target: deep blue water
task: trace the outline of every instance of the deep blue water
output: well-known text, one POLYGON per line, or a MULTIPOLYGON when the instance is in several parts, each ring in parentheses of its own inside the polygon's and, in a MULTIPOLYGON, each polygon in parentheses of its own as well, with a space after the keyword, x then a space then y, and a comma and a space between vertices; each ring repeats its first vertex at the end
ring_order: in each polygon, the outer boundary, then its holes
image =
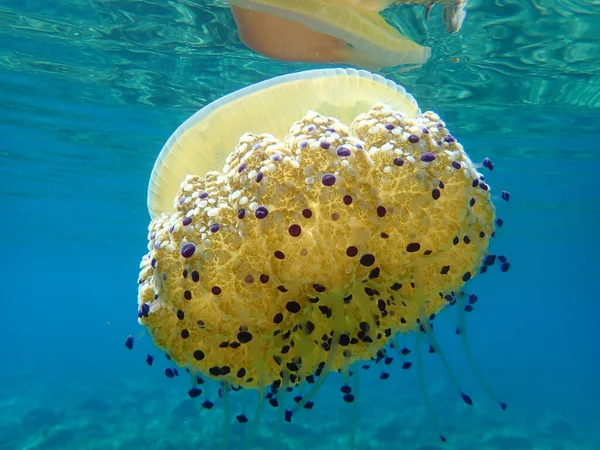
MULTIPOLYGON (((145 203, 148 178, 157 153, 176 127, 197 109, 190 105, 149 102, 114 97, 115 87, 12 67, 0 65, 0 192, 1 275, 0 356, 0 449, 132 449, 219 448, 223 425, 219 407, 207 412, 187 396, 189 381, 183 376, 170 380, 162 372, 169 365, 137 323, 137 282, 139 261, 146 250, 146 231, 149 219, 145 203), (137 338, 133 353, 122 344, 129 333, 137 338), (155 367, 148 367, 143 360, 148 352, 156 355, 155 367)), ((387 368, 392 377, 382 382, 377 366, 361 373, 357 426, 357 449, 600 449, 600 352, 598 276, 600 196, 596 187, 596 158, 599 153, 599 103, 525 106, 521 108, 469 108, 468 103, 435 105, 435 97, 427 97, 425 106, 441 114, 474 161, 490 155, 497 168, 487 176, 496 193, 508 189, 513 196, 508 204, 497 198, 498 214, 505 220, 492 249, 509 257, 512 269, 507 273, 492 271, 468 285, 481 299, 468 318, 469 336, 475 358, 487 383, 509 406, 503 413, 478 386, 453 329, 454 310, 440 316, 436 333, 450 360, 453 371, 474 399, 474 407, 464 406, 436 356, 425 355, 424 374, 436 417, 449 442, 442 446, 426 413, 415 370, 402 371, 397 363, 387 368), (498 124, 498 130, 473 127, 480 120, 498 124)), ((261 425, 254 445, 260 449, 347 448, 353 408, 341 400, 339 377, 332 376, 319 393, 314 410, 304 412, 290 425, 268 412, 261 425)), ((218 72, 203 77, 208 86, 207 97, 211 100, 240 87, 240 80, 224 81, 218 72), (210 91, 210 76, 214 76, 216 89, 210 91)), ((272 76, 301 67, 259 60, 272 76)), ((244 448, 246 428, 232 424, 232 448, 244 448)), ((255 394, 233 396, 233 408, 256 403, 255 394)), ((27 36, 29 43, 44 47, 44 41, 27 36)))

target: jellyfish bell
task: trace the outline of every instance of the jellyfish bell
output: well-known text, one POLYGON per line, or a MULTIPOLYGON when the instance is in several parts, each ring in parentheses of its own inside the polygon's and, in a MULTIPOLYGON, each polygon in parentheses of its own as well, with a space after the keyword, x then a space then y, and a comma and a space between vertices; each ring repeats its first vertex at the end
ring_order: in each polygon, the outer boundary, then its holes
POLYGON ((282 142, 290 130, 291 125, 311 111, 317 111, 322 115, 333 115, 343 123, 350 123, 356 116, 366 111, 378 101, 398 110, 409 116, 418 115, 420 111, 414 98, 406 92, 404 88, 378 75, 349 69, 328 69, 301 72, 266 80, 222 97, 203 108, 188 119, 175 131, 161 151, 153 168, 148 189, 148 208, 152 219, 163 212, 175 212, 178 206, 174 200, 186 175, 193 174, 205 174, 210 171, 221 171, 232 150, 237 146, 243 133, 268 133, 282 142))
MULTIPOLYGON (((370 360, 380 362, 397 335, 424 335, 443 361, 464 403, 473 404, 452 373, 430 324, 434 316, 448 306, 465 304, 464 296, 457 295, 490 259, 489 244, 495 230, 495 210, 489 187, 465 151, 435 112, 422 112, 414 98, 400 86, 377 75, 352 69, 327 69, 295 73, 267 80, 223 97, 194 114, 175 131, 157 158, 147 191, 150 217, 148 252, 142 259, 139 281, 139 319, 158 348, 169 354, 172 362, 196 375, 219 381, 225 402, 232 387, 259 391, 261 400, 254 414, 241 411, 237 422, 257 421, 265 398, 274 407, 285 390, 311 385, 282 416, 288 422, 300 409, 311 409, 317 391, 329 373, 339 371, 349 378, 351 365, 370 360)), ((353 402, 354 392, 345 384, 344 401, 353 402)), ((194 386, 188 394, 194 398, 203 396, 194 386)), ((458 325, 465 339, 464 322, 458 325)), ((213 407, 211 398, 201 404, 213 407)), ((226 425, 231 419, 226 406, 226 425)))
POLYGON ((279 61, 300 62, 315 62, 342 63, 348 44, 335 36, 313 30, 300 22, 288 19, 264 12, 246 9, 231 5, 231 9, 237 25, 240 39, 247 47, 260 54, 279 61))
POLYGON ((244 0, 228 0, 238 27, 240 38, 245 45, 259 53, 278 60, 292 61, 342 63, 373 69, 403 65, 408 66, 420 66, 428 60, 431 54, 431 50, 412 41, 386 22, 378 13, 391 2, 357 2, 314 0, 270 0, 266 1, 244 0))
POLYGON ((435 3, 443 3, 445 28, 451 33, 459 30, 464 19, 467 0, 266 0, 227 0, 236 21, 240 38, 246 46, 263 55, 282 61, 343 63, 371 69, 400 66, 404 66, 408 69, 418 67, 426 63, 431 54, 431 50, 412 41, 386 22, 379 13, 393 3, 424 5, 428 14, 435 3))

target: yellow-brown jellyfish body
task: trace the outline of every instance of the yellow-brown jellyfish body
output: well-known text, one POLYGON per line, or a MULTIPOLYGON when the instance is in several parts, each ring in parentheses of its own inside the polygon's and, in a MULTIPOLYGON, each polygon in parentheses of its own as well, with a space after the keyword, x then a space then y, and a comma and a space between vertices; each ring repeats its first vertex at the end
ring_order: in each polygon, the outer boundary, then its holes
POLYGON ((414 3, 426 5, 427 11, 436 3, 444 3, 444 21, 449 32, 458 31, 464 19, 466 0, 290 0, 228 0, 236 21, 240 38, 245 45, 257 52, 277 60, 290 61, 345 63, 366 68, 378 68, 398 66, 420 66, 430 58, 430 48, 419 45, 404 36, 382 18, 380 12, 392 3, 414 3))
MULTIPOLYGON (((334 370, 346 371, 352 362, 372 359, 397 333, 409 333, 424 327, 428 331, 427 319, 444 308, 481 267, 495 226, 490 190, 465 151, 434 112, 422 113, 413 97, 395 83, 365 71, 332 69, 302 72, 271 79, 229 95, 203 108, 179 127, 162 150, 153 169, 148 194, 150 216, 148 253, 142 260, 139 281, 139 322, 147 328, 156 346, 170 355, 175 364, 229 385, 262 389, 269 385, 294 386, 334 370)), ((310 400, 308 394, 298 407, 310 400)))

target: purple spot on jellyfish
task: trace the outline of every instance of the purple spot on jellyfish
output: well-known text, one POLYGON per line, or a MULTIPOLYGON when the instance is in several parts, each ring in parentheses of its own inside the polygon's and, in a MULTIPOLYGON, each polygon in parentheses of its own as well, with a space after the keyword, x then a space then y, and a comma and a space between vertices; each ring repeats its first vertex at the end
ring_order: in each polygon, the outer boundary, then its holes
POLYGON ((484 265, 489 266, 494 265, 496 261, 496 255, 492 254, 488 255, 484 258, 484 265))
POLYGON ((202 394, 202 390, 196 387, 192 387, 188 392, 189 397, 192 398, 196 398, 202 394))
POLYGON ((351 155, 351 151, 348 148, 344 147, 339 147, 336 152, 339 157, 348 157, 351 155))
POLYGON ((494 169, 494 166, 492 162, 489 158, 485 157, 482 163, 483 166, 487 168, 491 171, 494 169))
POLYGON ((437 158, 436 157, 433 153, 429 152, 425 152, 420 156, 420 160, 423 162, 427 162, 428 163, 433 161, 437 158))
POLYGON ((336 177, 332 174, 326 174, 322 176, 321 181, 324 186, 328 186, 329 187, 334 185, 336 181, 336 177))
POLYGON ((368 267, 374 264, 375 263, 375 259, 374 255, 370 254, 365 254, 361 257, 360 262, 362 266, 368 267))
POLYGON ((195 245, 192 243, 187 243, 182 247, 181 251, 181 255, 185 258, 190 258, 195 252, 195 245))
POLYGON ((255 217, 258 219, 263 219, 267 217, 268 213, 269 213, 267 208, 265 206, 261 205, 262 206, 257 207, 255 211, 255 217))
POLYGON ((293 237, 297 237, 300 236, 301 232, 301 227, 297 224, 292 224, 288 229, 289 234, 293 237))

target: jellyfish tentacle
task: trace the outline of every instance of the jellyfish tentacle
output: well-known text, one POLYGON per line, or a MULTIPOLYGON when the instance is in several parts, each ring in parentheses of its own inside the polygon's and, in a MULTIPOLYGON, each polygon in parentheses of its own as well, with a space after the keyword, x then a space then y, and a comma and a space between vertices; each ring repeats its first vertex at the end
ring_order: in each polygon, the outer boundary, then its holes
MULTIPOLYGON (((446 442, 447 439, 442 432, 428 394, 426 389, 423 368, 423 364, 421 350, 421 337, 419 333, 415 333, 416 360, 418 381, 422 396, 428 416, 442 442, 446 442)), ((399 352, 402 358, 404 356, 399 352)))
POLYGON ((265 394, 265 388, 258 388, 258 392, 259 398, 254 413, 252 426, 247 435, 245 448, 251 448, 253 442, 256 435, 262 419, 262 415, 264 410, 265 394))
POLYGON ((227 450, 229 445, 230 430, 232 413, 231 412, 229 385, 226 383, 221 383, 222 400, 223 414, 222 446, 223 450, 227 450))
POLYGON ((452 383, 455 387, 461 398, 467 405, 472 405, 472 399, 461 387, 459 382, 451 367, 449 362, 435 336, 426 316, 421 318, 421 324, 425 333, 430 341, 431 345, 437 354, 445 368, 448 375, 452 383))
MULTIPOLYGON (((279 403, 279 408, 284 412, 284 416, 280 418, 285 419, 286 403, 286 395, 285 389, 287 385, 286 382, 283 382, 280 389, 278 391, 275 398, 277 398, 279 403)), ((281 441, 281 437, 282 427, 284 423, 284 420, 277 420, 275 426, 273 438, 273 442, 276 446, 281 441)))
POLYGON ((332 369, 338 348, 340 335, 347 326, 347 322, 344 314, 343 313, 344 305, 334 301, 331 305, 332 310, 331 315, 334 322, 331 337, 331 342, 325 362, 321 370, 321 374, 315 383, 302 399, 297 404, 292 413, 295 414, 299 410, 305 406, 307 402, 312 400, 325 380, 328 374, 332 369))
POLYGON ((328 373, 330 372, 335 359, 336 353, 338 346, 336 339, 340 338, 334 330, 332 337, 332 343, 329 350, 321 375, 317 379, 313 386, 309 390, 299 403, 297 404, 293 410, 293 414, 305 406, 307 402, 312 400, 317 393, 327 377, 328 373))
POLYGON ((437 354, 445 368, 448 375, 452 383, 455 387, 464 403, 471 405, 473 404, 470 396, 465 393, 452 369, 446 356, 436 338, 426 313, 422 287, 424 281, 422 276, 422 272, 419 267, 415 272, 416 290, 416 302, 418 310, 420 328, 427 336, 430 341, 433 348, 437 354))
POLYGON ((458 320, 457 331, 461 338, 462 344, 467 360, 473 371, 479 383, 486 393, 493 401, 499 405, 502 410, 506 410, 507 404, 497 396, 485 380, 476 363, 468 339, 466 320, 466 314, 464 308, 466 296, 463 293, 457 297, 457 312, 458 320))
POLYGON ((356 432, 358 420, 358 412, 359 390, 360 383, 359 378, 359 371, 354 369, 353 373, 354 383, 353 390, 354 396, 354 400, 352 403, 352 413, 350 424, 351 429, 351 433, 349 443, 349 450, 355 450, 356 446, 356 432))

